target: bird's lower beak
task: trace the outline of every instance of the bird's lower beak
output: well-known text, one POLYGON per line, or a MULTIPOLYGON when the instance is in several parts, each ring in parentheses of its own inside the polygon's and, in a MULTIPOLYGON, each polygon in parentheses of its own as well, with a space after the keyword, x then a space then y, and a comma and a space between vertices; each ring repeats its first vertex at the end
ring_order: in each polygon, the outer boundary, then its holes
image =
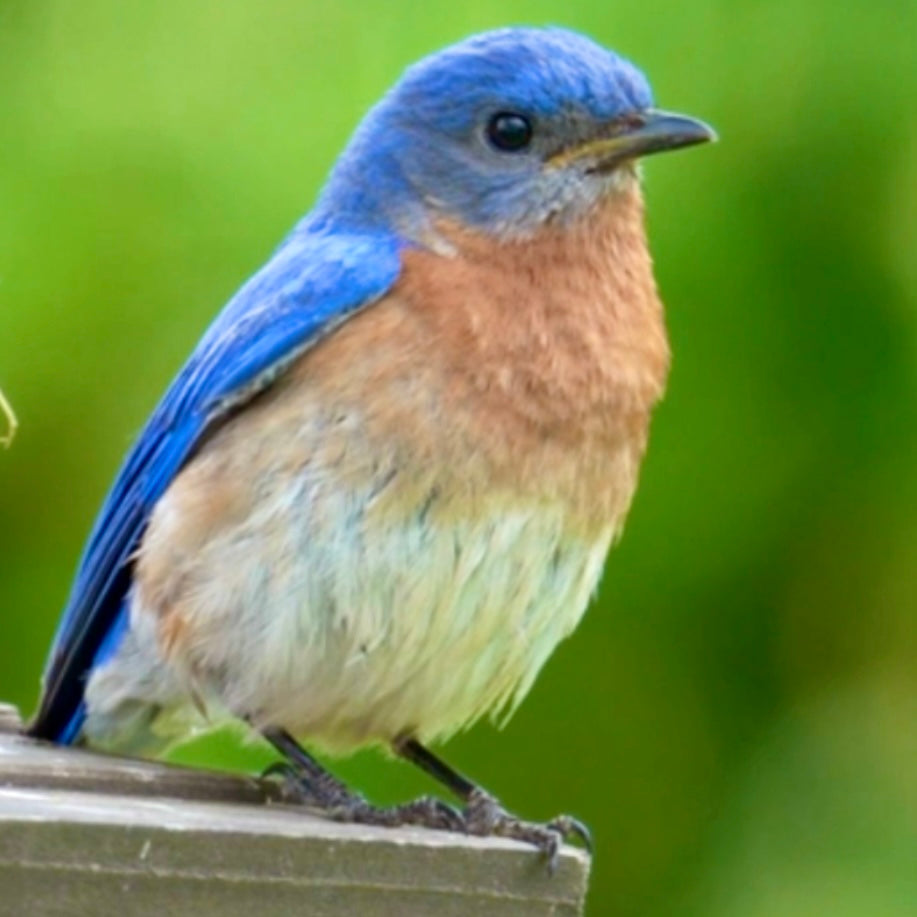
POLYGON ((561 166, 577 161, 587 160, 592 164, 591 171, 609 171, 623 162, 651 154, 717 140, 717 135, 712 128, 700 120, 684 115, 649 109, 624 116, 609 124, 603 136, 592 138, 578 145, 561 151, 548 160, 548 165, 561 166))

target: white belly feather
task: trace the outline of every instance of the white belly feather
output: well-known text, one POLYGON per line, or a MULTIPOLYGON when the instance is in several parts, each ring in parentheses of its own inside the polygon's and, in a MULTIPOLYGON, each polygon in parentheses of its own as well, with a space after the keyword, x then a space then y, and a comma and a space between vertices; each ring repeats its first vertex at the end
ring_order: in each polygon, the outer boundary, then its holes
MULTIPOLYGON (((406 730, 426 739, 445 736, 487 713, 511 712, 555 647, 576 626, 600 577, 612 533, 611 525, 592 542, 571 534, 560 505, 520 505, 494 494, 492 510, 468 519, 449 512, 444 519, 428 501, 407 514, 373 514, 380 488, 352 491, 340 487, 331 475, 301 474, 285 481, 274 479, 251 514, 202 544, 194 556, 175 556, 176 577, 186 589, 180 599, 184 638, 165 651, 161 639, 162 608, 146 607, 138 589, 131 600, 132 634, 109 664, 95 672, 86 691, 91 714, 87 733, 96 744, 134 747, 137 741, 124 717, 131 695, 160 703, 163 712, 143 727, 166 735, 216 725, 227 716, 243 716, 258 724, 277 724, 328 749, 342 751, 369 741, 389 741, 406 730), (202 722, 191 700, 208 711, 202 722)), ((153 518, 158 542, 181 541, 169 531, 184 525, 180 500, 169 494, 153 518)))

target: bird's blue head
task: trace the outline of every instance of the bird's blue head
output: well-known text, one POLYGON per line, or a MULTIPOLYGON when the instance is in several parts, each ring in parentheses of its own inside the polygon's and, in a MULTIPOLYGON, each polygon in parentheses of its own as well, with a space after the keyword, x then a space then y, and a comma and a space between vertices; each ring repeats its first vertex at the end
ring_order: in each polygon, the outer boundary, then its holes
POLYGON ((712 130, 695 119, 654 111, 648 81, 634 65, 582 35, 563 29, 510 28, 474 36, 416 63, 366 117, 336 166, 312 218, 320 222, 392 229, 412 238, 428 238, 436 219, 452 220, 500 237, 523 236, 535 231, 544 221, 580 214, 634 175, 629 164, 642 155, 713 139, 712 130))

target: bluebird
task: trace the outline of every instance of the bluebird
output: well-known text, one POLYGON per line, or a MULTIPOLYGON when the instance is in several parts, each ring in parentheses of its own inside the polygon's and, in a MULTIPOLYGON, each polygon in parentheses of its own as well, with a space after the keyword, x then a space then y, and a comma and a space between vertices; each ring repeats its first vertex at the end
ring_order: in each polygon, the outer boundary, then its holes
POLYGON ((521 820, 427 748, 484 716, 504 718, 518 706, 557 644, 577 627, 633 498, 652 409, 665 385, 670 353, 647 245, 637 160, 644 155, 710 141, 712 129, 696 119, 656 110, 646 78, 633 64, 581 35, 563 29, 509 28, 473 36, 411 66, 359 125, 313 208, 219 314, 163 397, 124 461, 90 534, 47 663, 31 736, 125 754, 153 755, 196 733, 233 721, 262 736, 284 756, 278 771, 285 794, 339 819, 388 825, 416 824, 527 840, 553 858, 564 838, 588 836, 582 823, 566 815, 543 824, 521 820), (421 767, 458 797, 460 808, 429 797, 387 808, 373 806, 326 771, 305 745, 334 755, 377 744, 421 767))

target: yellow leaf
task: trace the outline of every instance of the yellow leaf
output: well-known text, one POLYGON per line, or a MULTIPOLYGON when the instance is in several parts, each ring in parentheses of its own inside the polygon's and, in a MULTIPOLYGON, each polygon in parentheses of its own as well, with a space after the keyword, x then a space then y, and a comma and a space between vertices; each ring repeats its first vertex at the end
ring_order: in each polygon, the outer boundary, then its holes
POLYGON ((4 395, 2 389, 0 389, 0 412, 6 420, 7 430, 5 434, 0 436, 0 445, 7 447, 11 445, 18 427, 18 422, 12 407, 4 395))

